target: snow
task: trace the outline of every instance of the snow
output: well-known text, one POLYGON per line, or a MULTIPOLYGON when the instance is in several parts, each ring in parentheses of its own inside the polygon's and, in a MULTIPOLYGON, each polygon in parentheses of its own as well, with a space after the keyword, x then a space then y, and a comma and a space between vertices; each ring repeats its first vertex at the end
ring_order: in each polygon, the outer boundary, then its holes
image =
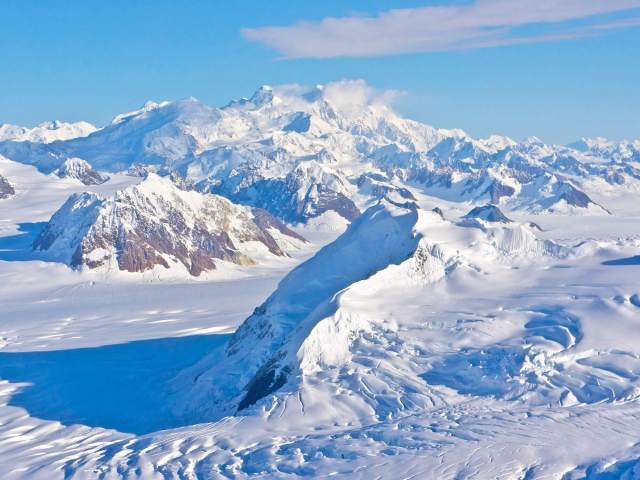
POLYGON ((155 270, 157 274, 162 274, 161 265, 168 270, 169 275, 197 275, 216 268, 216 263, 225 261, 241 265, 252 265, 259 259, 268 260, 274 256, 284 256, 302 247, 305 240, 291 231, 274 228, 276 220, 271 217, 265 217, 273 226, 261 226, 256 212, 246 207, 234 204, 225 198, 210 194, 181 190, 169 179, 150 173, 143 181, 118 192, 107 198, 88 192, 72 195, 51 218, 33 244, 33 258, 61 262, 76 268, 99 269, 106 272, 155 270))
POLYGON ((363 176, 374 171, 381 176, 380 187, 417 188, 446 200, 501 203, 512 209, 533 212, 553 211, 567 215, 599 215, 611 210, 606 198, 596 203, 590 198, 602 191, 592 183, 598 179, 615 190, 640 188, 639 142, 582 141, 571 146, 546 145, 534 136, 519 142, 497 134, 483 140, 471 138, 464 131, 440 129, 400 117, 389 106, 393 93, 376 91, 361 80, 345 80, 309 88, 294 85, 259 88, 249 99, 240 99, 220 108, 209 107, 192 98, 169 102, 148 102, 140 109, 117 116, 112 123, 86 136, 44 144, 37 141, 0 141, 0 153, 14 160, 35 165, 43 172, 55 171, 69 158, 82 158, 96 170, 115 172, 136 169, 148 169, 164 175, 178 173, 202 191, 212 191, 237 201, 263 207, 279 217, 291 204, 290 197, 299 199, 286 221, 304 222, 333 210, 350 220, 354 209, 343 205, 351 201, 361 209, 383 197, 384 188, 368 191, 357 186, 363 176), (308 195, 321 184, 325 190, 316 196, 308 195))
MULTIPOLYGON (((637 315, 631 302, 612 303, 613 294, 621 291, 628 296, 637 289, 632 272, 611 275, 605 266, 598 261, 612 252, 561 263, 570 268, 549 268, 555 261, 516 270, 494 265, 489 257, 479 265, 490 270, 490 283, 472 269, 457 269, 448 280, 441 280, 442 270, 427 284, 396 283, 407 275, 405 263, 380 272, 342 294, 335 314, 321 321, 297 351, 307 378, 297 392, 286 392, 263 412, 201 424, 183 418, 176 420, 165 410, 166 402, 175 402, 175 391, 165 383, 187 363, 205 357, 227 338, 182 336, 183 340, 136 342, 117 347, 70 351, 71 347, 109 336, 114 342, 151 335, 170 337, 189 325, 227 325, 227 333, 252 309, 244 295, 233 296, 234 283, 195 283, 202 287, 190 295, 192 283, 170 294, 162 281, 131 297, 131 288, 106 285, 87 298, 87 305, 99 298, 129 298, 138 311, 107 304, 91 320, 75 319, 60 331, 75 337, 84 332, 88 338, 37 339, 66 347, 69 359, 38 353, 36 340, 24 348, 41 367, 30 373, 16 366, 30 357, 10 357, 1 363, 14 384, 25 379, 35 382, 37 391, 29 397, 18 397, 18 406, 4 407, 6 418, 12 418, 7 435, 20 434, 19 448, 4 453, 11 465, 44 476, 62 464, 75 475, 87 475, 96 468, 107 472, 134 466, 142 471, 195 471, 206 478, 224 472, 238 476, 328 475, 336 470, 349 477, 411 475, 441 478, 513 476, 552 476, 585 469, 605 458, 635 458, 632 446, 638 413, 636 402, 625 400, 626 392, 615 390, 628 381, 606 372, 633 372, 634 356, 603 350, 601 346, 614 344, 620 352, 635 352, 632 326, 637 315), (602 371, 599 383, 617 399, 613 403, 598 396, 572 400, 571 385, 555 373, 559 368, 573 379, 602 371), (74 424, 73 417, 55 412, 55 404, 46 409, 45 399, 55 393, 88 428, 56 425, 44 428, 52 419, 74 424), (55 461, 44 470, 25 445, 40 445, 55 461), (105 391, 102 383, 90 383, 101 369, 106 371, 106 382, 131 393, 125 396, 105 391), (394 379, 402 388, 395 408, 385 391, 394 379), (104 401, 87 410, 92 384, 103 392, 104 401), (522 358, 518 338, 528 338, 538 350, 522 358), (455 360, 485 366, 481 381, 477 371, 460 369, 455 360), (554 304, 554 309, 529 309, 524 292, 532 307, 543 299, 554 304), (496 348, 502 349, 503 370, 493 371, 496 348), (18 421, 17 414, 25 405, 38 415, 18 421), (369 332, 352 347, 353 326, 369 332), (74 358, 94 366, 85 370, 67 366, 74 358), (236 302, 245 304, 245 311, 230 310, 226 319, 223 310, 236 302), (78 394, 69 393, 57 384, 71 381, 78 394), (615 331, 598 321, 604 316, 617 324, 615 331), (556 325, 565 326, 571 335, 562 340, 556 325), (131 375, 146 380, 139 385, 125 383, 131 375), (176 298, 190 308, 176 312, 176 298), (152 411, 160 424, 145 419, 152 411), (117 414, 121 404, 131 416, 117 414), (364 392, 375 400, 362 401, 364 392), (420 379, 426 370, 427 387, 420 379), (116 428, 125 434, 97 427, 116 428), (588 284, 575 281, 589 277, 588 284), (159 295, 148 296, 155 287, 159 295)), ((425 212, 417 220, 410 211, 387 205, 391 219, 407 217, 427 237, 448 244, 463 233, 480 231, 445 222, 425 212)), ((259 289, 263 296, 276 285, 274 279, 259 289)), ((38 307, 49 314, 61 300, 38 307)), ((37 312, 16 296, 24 311, 37 312)), ((455 252, 468 241, 448 247, 455 252)))
POLYGON ((33 128, 19 126, 8 124, 0 124, 0 141, 11 140, 20 142, 24 141, 48 143, 60 140, 68 140, 80 137, 84 137, 98 130, 94 125, 83 121, 72 123, 57 121, 45 122, 33 128))
MULTIPOLYGON (((3 478, 433 478, 452 479, 636 478, 639 474, 640 386, 639 295, 640 217, 638 211, 637 142, 583 141, 580 148, 546 145, 533 137, 521 143, 500 136, 478 141, 459 131, 438 130, 399 117, 391 111, 386 97, 357 81, 311 88, 272 86, 218 110, 190 100, 145 105, 86 137, 63 142, 3 141, 0 173, 15 189, 15 194, 0 201, 0 470, 3 478), (310 215, 295 217, 293 229, 310 241, 305 244, 269 225, 264 228, 289 256, 275 256, 259 240, 244 241, 240 247, 252 265, 220 261, 213 270, 195 278, 179 265, 168 274, 162 265, 139 273, 96 269, 74 269, 66 265, 78 239, 116 198, 133 208, 119 219, 128 229, 136 216, 161 225, 166 211, 179 211, 191 228, 213 201, 205 221, 210 231, 245 232, 253 201, 269 201, 273 211, 284 212, 292 201, 310 215), (105 184, 89 185, 56 175, 20 156, 26 152, 58 165, 74 157, 111 172, 105 184), (56 211, 65 219, 56 256, 37 258, 30 247, 56 211), (364 213, 351 222, 338 212, 345 204, 330 204, 338 192, 364 213), (495 181, 515 192, 494 202, 486 191, 495 181), (145 178, 117 173, 133 165, 145 178), (241 206, 218 194, 244 199, 241 206)), ((98 245, 86 254, 92 262, 114 253, 110 246, 98 245)))
POLYGON ((72 158, 67 159, 55 173, 62 178, 73 178, 78 180, 85 185, 98 185, 107 181, 109 177, 93 170, 89 163, 79 158, 72 158))

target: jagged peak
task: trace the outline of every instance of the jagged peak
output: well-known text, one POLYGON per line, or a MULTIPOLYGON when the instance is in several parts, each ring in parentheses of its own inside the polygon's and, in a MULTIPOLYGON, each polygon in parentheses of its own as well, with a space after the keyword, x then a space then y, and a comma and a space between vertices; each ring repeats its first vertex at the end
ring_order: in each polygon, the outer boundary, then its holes
POLYGON ((59 177, 76 179, 85 185, 99 185, 108 181, 109 177, 94 170, 90 164, 86 160, 76 157, 71 157, 66 159, 63 163, 55 172, 59 177))
POLYGON ((150 173, 141 183, 120 190, 105 198, 91 193, 73 194, 53 216, 34 244, 34 250, 43 256, 75 267, 113 271, 143 272, 161 267, 181 275, 187 274, 195 276, 217 268, 218 262, 223 261, 246 266, 252 265, 267 255, 286 256, 288 249, 305 240, 265 211, 235 204, 224 197, 179 189, 169 178, 150 173), (254 249, 260 243, 262 247, 254 249))
POLYGON ((263 85, 258 88, 250 98, 249 101, 257 106, 261 106, 274 100, 274 91, 272 87, 268 85, 263 85))
POLYGON ((489 222, 494 223, 512 223, 512 220, 505 216, 501 210, 496 205, 490 204, 486 204, 486 205, 475 207, 466 214, 463 218, 468 219, 478 219, 489 222))

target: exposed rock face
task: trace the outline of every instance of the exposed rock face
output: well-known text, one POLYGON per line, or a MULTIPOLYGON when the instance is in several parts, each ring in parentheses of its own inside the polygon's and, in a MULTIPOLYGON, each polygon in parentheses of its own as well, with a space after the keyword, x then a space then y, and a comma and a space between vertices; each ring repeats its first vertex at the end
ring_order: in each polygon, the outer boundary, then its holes
POLYGON ((471 219, 480 219, 488 222, 501 223, 511 223, 512 221, 502 213, 502 212, 497 206, 490 204, 474 208, 466 214, 464 218, 471 219))
POLYGON ((89 163, 79 158, 68 158, 55 173, 62 178, 73 178, 79 180, 85 185, 99 185, 109 180, 109 176, 100 173, 94 170, 89 163))
POLYGON ((242 265, 250 265, 257 261, 252 255, 256 248, 247 246, 247 242, 261 244, 265 254, 284 256, 289 246, 306 241, 265 211, 236 205, 226 199, 216 195, 180 190, 168 179, 150 173, 148 178, 137 186, 120 191, 110 198, 103 198, 91 193, 72 195, 53 217, 34 243, 33 249, 52 259, 64 262, 74 267, 117 269, 132 272, 142 272, 158 266, 169 268, 181 264, 194 276, 216 268, 216 262, 222 260, 242 265))
POLYGON ((15 194, 15 190, 13 186, 4 176, 0 175, 0 199, 3 199, 8 198, 14 195, 15 194))
POLYGON ((435 213, 443 220, 445 220, 446 219, 444 213, 440 207, 434 207, 431 211, 435 213))
POLYGON ((357 179, 356 183, 361 193, 377 198, 391 197, 395 196, 407 200, 416 201, 416 199, 409 189, 391 184, 388 178, 381 174, 367 173, 362 175, 357 179))
POLYGON ((496 204, 500 203, 501 199, 504 197, 512 197, 515 193, 515 189, 508 185, 503 184, 495 180, 488 189, 487 192, 489 194, 491 203, 496 204))
POLYGON ((241 183, 230 191, 224 187, 212 189, 240 203, 244 203, 266 209, 278 217, 290 223, 296 223, 303 222, 310 218, 317 217, 328 211, 334 211, 351 222, 361 214, 355 203, 347 195, 350 185, 347 181, 313 161, 303 163, 283 178, 256 180, 249 184, 241 183))
POLYGON ((595 204, 588 195, 574 187, 573 185, 566 183, 564 190, 560 197, 562 200, 566 201, 568 205, 581 208, 588 208, 590 204, 595 204))

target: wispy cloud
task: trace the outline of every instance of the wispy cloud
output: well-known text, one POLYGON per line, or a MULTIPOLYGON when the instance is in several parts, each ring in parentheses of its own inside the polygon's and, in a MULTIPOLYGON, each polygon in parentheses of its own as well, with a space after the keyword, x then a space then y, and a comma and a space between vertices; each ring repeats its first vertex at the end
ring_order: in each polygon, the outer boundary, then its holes
POLYGON ((301 22, 288 26, 273 26, 243 29, 242 34, 246 39, 264 44, 288 58, 306 58, 359 57, 480 48, 504 45, 571 39, 601 34, 612 29, 639 26, 640 15, 640 0, 478 0, 470 4, 388 10, 375 16, 329 17, 317 22, 301 22), (547 26, 547 31, 535 34, 522 33, 523 27, 547 26), (613 20, 606 15, 625 11, 626 18, 613 20), (588 23, 577 27, 570 23, 578 20, 588 23))

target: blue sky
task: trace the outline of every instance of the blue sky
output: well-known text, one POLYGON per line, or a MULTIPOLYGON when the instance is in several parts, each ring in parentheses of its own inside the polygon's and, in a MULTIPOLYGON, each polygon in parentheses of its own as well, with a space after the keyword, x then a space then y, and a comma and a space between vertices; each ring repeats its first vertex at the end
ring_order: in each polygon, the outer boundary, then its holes
POLYGON ((549 142, 566 143, 583 136, 606 136, 614 139, 640 138, 640 0, 521 0, 431 1, 237 1, 95 1, 3 0, 0 4, 0 121, 31 126, 48 119, 87 120, 102 126, 118 113, 137 108, 149 99, 160 100, 193 96, 210 105, 221 105, 236 97, 248 96, 261 84, 301 83, 310 85, 341 79, 363 79, 376 88, 404 91, 395 106, 403 115, 441 127, 460 127, 477 137, 499 132, 517 138, 534 134, 549 142))

